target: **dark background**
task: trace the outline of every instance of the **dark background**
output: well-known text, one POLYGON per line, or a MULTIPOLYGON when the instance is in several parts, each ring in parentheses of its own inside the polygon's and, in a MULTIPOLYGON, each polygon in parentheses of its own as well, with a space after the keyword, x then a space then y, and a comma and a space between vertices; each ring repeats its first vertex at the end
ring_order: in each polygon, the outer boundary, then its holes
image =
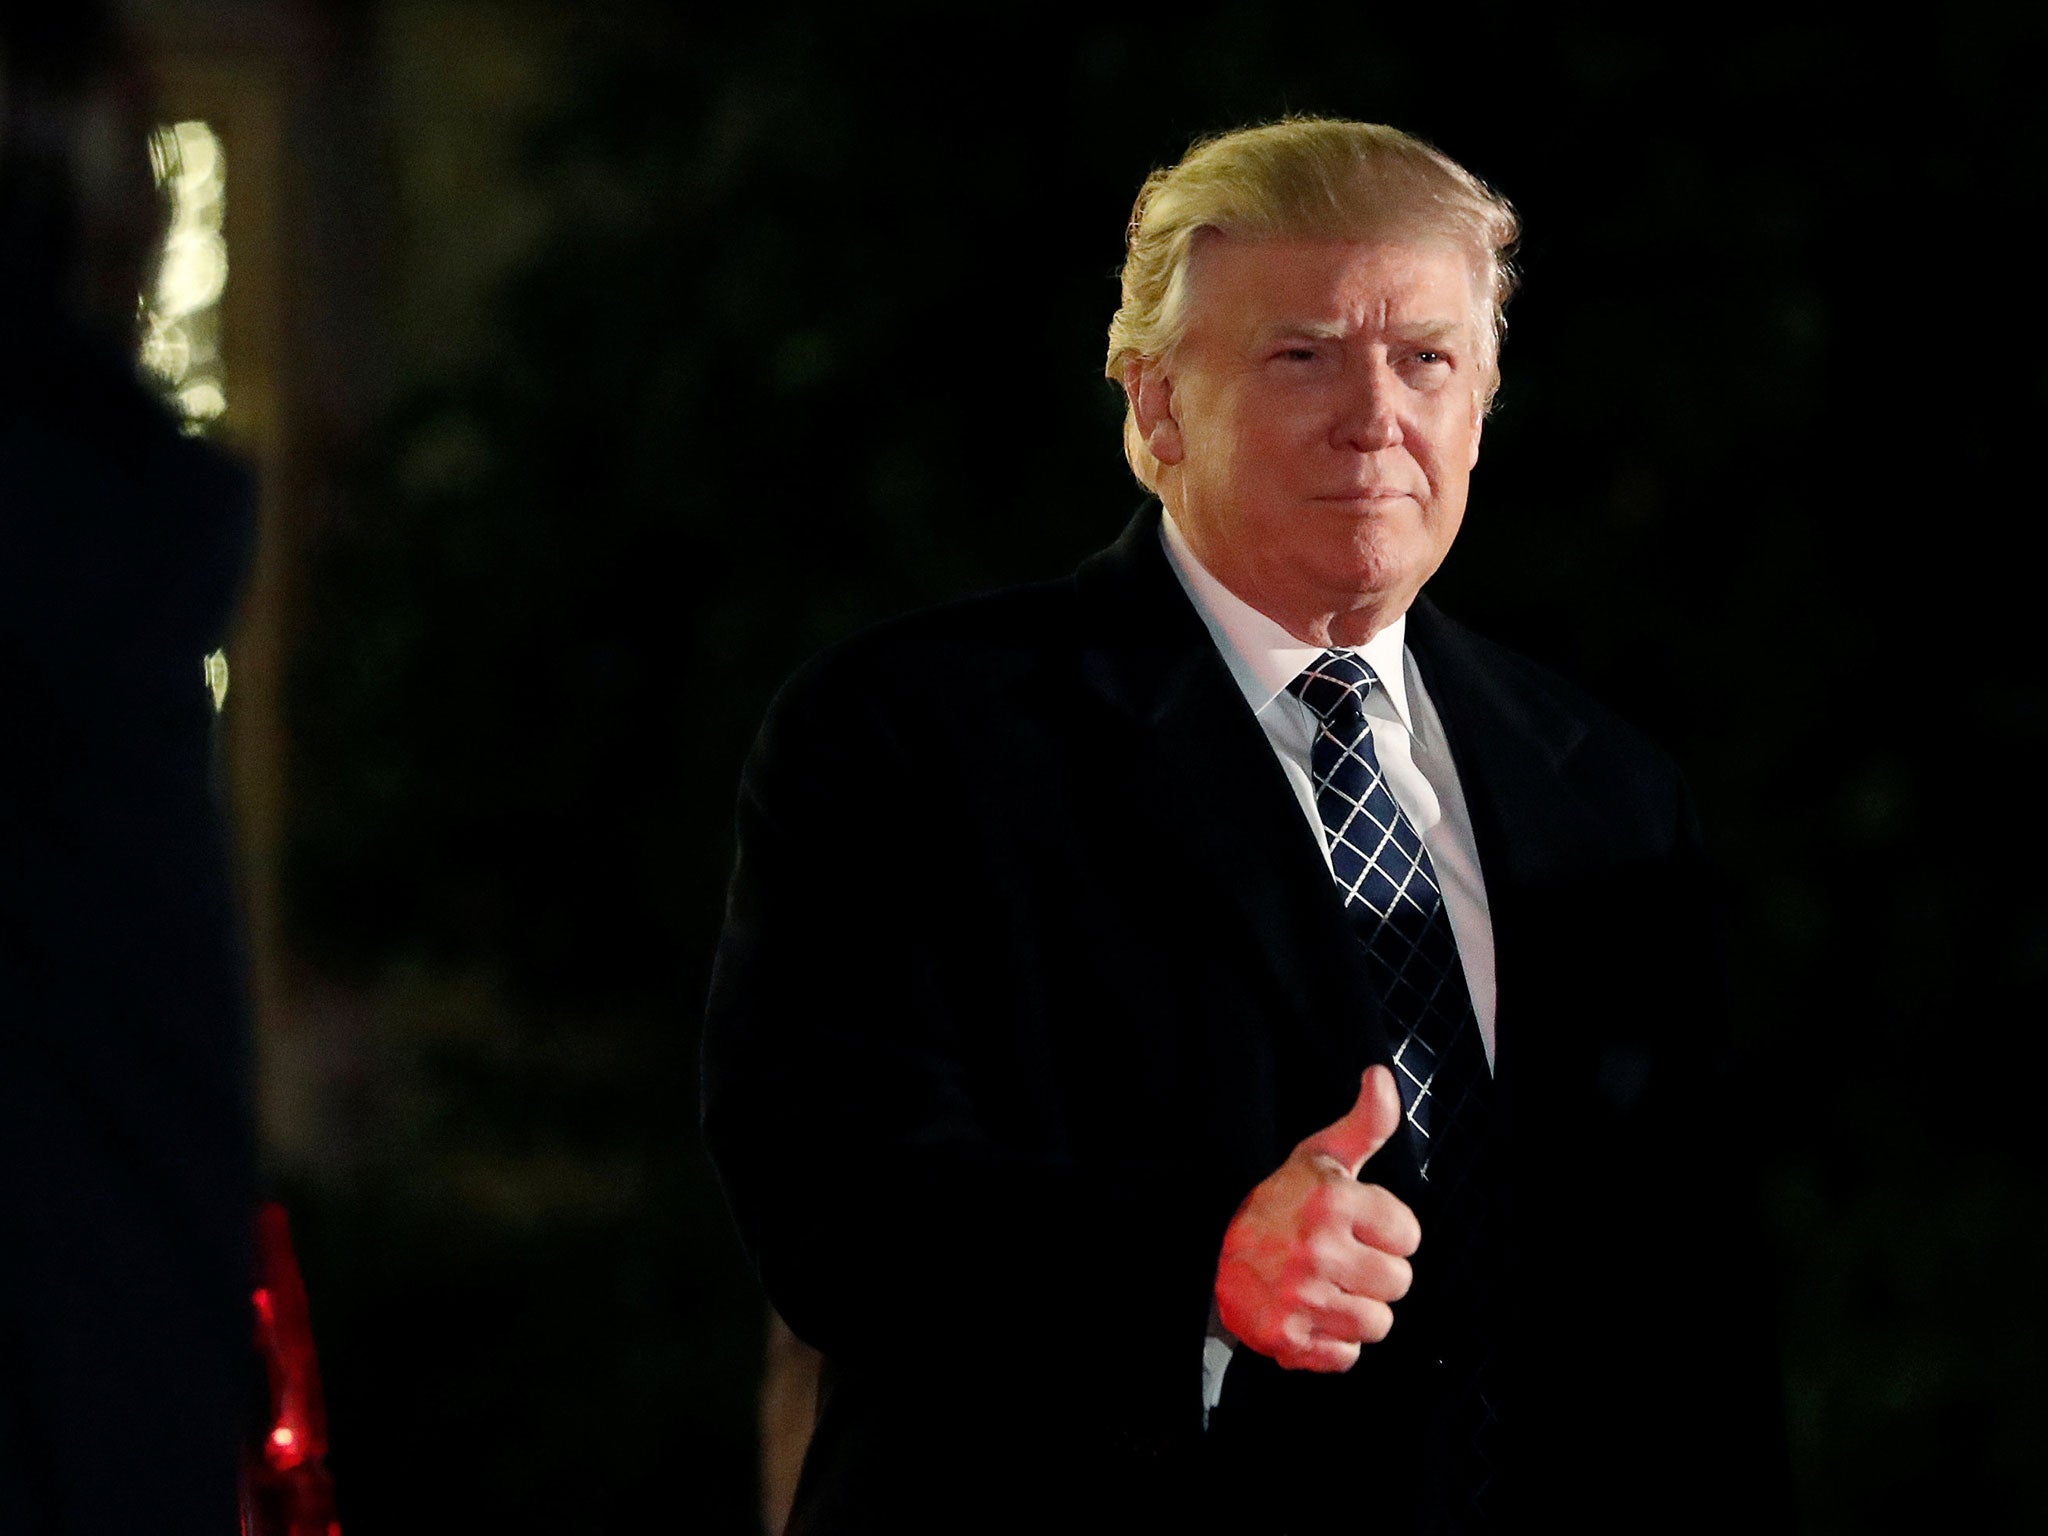
MULTIPOLYGON (((743 751, 775 685, 802 657, 870 620, 966 590, 1056 574, 1113 537, 1136 503, 1101 362, 1132 193, 1198 133, 1296 111, 1385 119, 1429 138, 1512 197, 1528 226, 1499 397, 1461 542, 1431 590, 1454 615, 1574 676, 1664 742, 1686 765, 1729 878, 1738 1040, 1750 1064, 1719 1155, 1763 1169, 1770 1245, 1748 1253, 1702 1231, 1698 1260, 1777 1304, 1801 1507, 1813 1532, 2019 1528, 2042 1523, 2044 1190, 2029 1059, 2048 956, 2035 794, 2047 721, 2026 461, 2042 402, 2039 332, 2043 23, 1989 8, 1923 12, 1893 33, 1717 9, 1652 28, 1586 7, 1223 5, 1072 25, 1036 7, 748 5, 714 21, 655 5, 391 4, 251 7, 291 83, 287 376, 296 410, 281 787, 279 982, 262 1022, 271 1165, 295 1215, 327 1375, 342 1512, 351 1531, 619 1530, 652 1508, 686 1531, 745 1532, 754 1521, 753 1409, 764 1318, 694 1131, 694 1057, 743 751)), ((1025 1337, 1022 1319, 975 1342, 1003 1370, 1025 1337)))

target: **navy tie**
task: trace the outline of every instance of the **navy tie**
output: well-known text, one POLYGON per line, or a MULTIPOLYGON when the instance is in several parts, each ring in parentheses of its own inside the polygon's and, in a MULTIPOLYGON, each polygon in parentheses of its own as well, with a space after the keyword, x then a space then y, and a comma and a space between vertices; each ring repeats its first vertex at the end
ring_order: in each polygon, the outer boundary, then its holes
POLYGON ((1350 653, 1330 651, 1319 657, 1291 686, 1320 722, 1310 758, 1316 803, 1329 842, 1332 870, 1350 916, 1366 947, 1375 986, 1390 1015, 1395 1074, 1424 1179, 1440 1176, 1439 1154, 1458 1145, 1487 1075, 1466 980, 1432 863, 1416 831, 1386 787, 1363 705, 1378 680, 1371 667, 1350 653))
POLYGON ((1428 1258, 1418 1258, 1417 1292, 1423 1291, 1425 1267, 1433 1271, 1432 1288, 1462 1298, 1440 1317, 1440 1336, 1455 1373, 1447 1438, 1452 1490, 1447 1531, 1484 1532, 1499 1492, 1496 1396, 1492 1383, 1492 1236, 1489 1114, 1492 1087, 1461 961, 1432 863, 1419 836, 1386 787, 1363 704, 1379 680, 1371 667, 1349 652, 1325 651, 1290 686, 1320 722, 1310 755, 1316 805, 1328 840, 1332 873, 1366 953, 1368 972, 1386 1011, 1396 1082, 1425 1186, 1422 1216, 1428 1258))

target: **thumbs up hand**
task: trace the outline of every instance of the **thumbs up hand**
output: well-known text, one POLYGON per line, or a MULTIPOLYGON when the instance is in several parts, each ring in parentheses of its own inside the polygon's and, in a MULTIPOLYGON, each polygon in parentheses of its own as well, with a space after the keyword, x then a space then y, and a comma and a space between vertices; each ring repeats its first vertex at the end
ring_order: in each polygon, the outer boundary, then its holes
POLYGON ((1402 1112, 1391 1070, 1377 1064, 1363 1073, 1356 1103, 1341 1119, 1299 1143, 1284 1165, 1250 1192, 1226 1231, 1215 1289, 1221 1320, 1241 1342, 1288 1368, 1341 1373, 1357 1362, 1363 1345, 1382 1340, 1392 1327, 1392 1304, 1406 1294, 1413 1278, 1408 1260, 1420 1243, 1419 1223, 1409 1206, 1377 1184, 1359 1182, 1359 1173, 1401 1125, 1402 1112))

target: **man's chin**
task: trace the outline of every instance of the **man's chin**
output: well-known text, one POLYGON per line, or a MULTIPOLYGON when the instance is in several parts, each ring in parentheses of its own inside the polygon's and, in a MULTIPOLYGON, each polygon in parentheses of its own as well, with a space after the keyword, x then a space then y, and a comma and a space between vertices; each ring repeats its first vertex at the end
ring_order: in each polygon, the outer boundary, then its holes
POLYGON ((1381 526, 1361 527, 1358 536, 1333 563, 1329 573, 1329 584, 1332 591, 1354 594, 1360 601, 1372 601, 1388 594, 1419 586, 1416 557, 1409 540, 1399 537, 1397 530, 1381 526))

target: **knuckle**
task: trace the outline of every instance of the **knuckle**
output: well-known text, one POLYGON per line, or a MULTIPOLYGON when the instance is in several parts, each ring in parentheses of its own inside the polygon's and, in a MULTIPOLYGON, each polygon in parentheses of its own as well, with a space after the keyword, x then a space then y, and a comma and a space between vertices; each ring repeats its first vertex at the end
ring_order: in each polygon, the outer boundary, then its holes
POLYGON ((1322 1364, 1321 1368, 1332 1373, 1340 1373, 1348 1370, 1355 1365, 1361 1354, 1361 1346, 1357 1343, 1338 1343, 1332 1342, 1325 1347, 1321 1354, 1322 1364))
POLYGON ((1415 1253, 1419 1245, 1419 1233, 1411 1219, 1404 1220, 1397 1217, 1389 1217, 1361 1225, 1357 1231, 1360 1239, 1376 1250, 1392 1257, 1404 1260, 1415 1253))
POLYGON ((1413 1284, 1413 1268, 1404 1258, 1392 1257, 1389 1261, 1389 1280, 1386 1295, 1383 1299, 1389 1302, 1399 1300, 1407 1294, 1413 1284))
POLYGON ((1422 1236, 1419 1220, 1406 1206, 1396 1202, 1397 1207, 1394 1233, 1398 1241, 1398 1250, 1404 1257, 1412 1255, 1420 1245, 1422 1236))
POLYGON ((1384 1251, 1405 1257, 1413 1254, 1420 1241, 1419 1223, 1407 1205, 1390 1192, 1378 1186, 1369 1186, 1360 1191, 1367 1197, 1358 1206, 1356 1226, 1362 1238, 1384 1251))
POLYGON ((1361 1267, 1360 1284, 1352 1287, 1357 1293, 1382 1302, 1390 1302, 1398 1299, 1406 1293, 1412 1280, 1412 1269, 1404 1259, 1375 1250, 1367 1264, 1361 1267))

